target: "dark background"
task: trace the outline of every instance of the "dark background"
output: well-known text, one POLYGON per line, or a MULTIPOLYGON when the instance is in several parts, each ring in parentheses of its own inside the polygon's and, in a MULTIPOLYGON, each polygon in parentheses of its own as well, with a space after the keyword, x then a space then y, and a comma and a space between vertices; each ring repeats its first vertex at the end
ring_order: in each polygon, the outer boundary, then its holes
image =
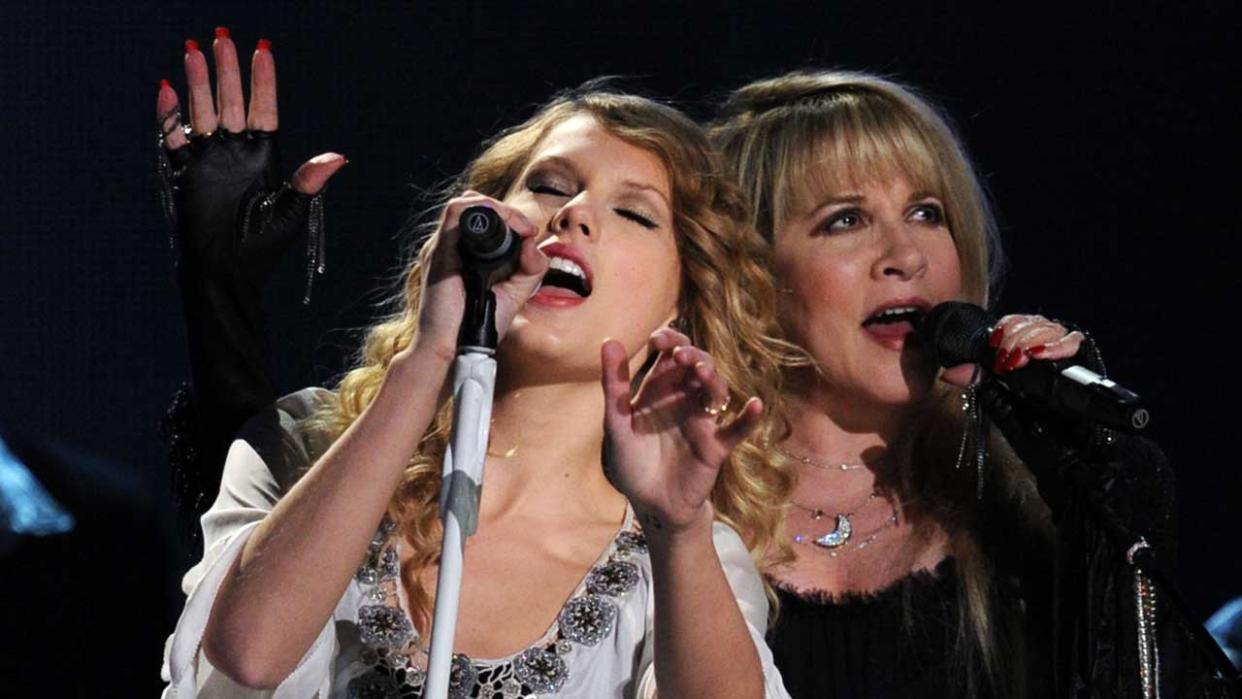
MULTIPOLYGON (((1238 231, 1236 17, 1229 2, 1183 2, 1150 9, 1122 3, 1116 9, 1001 3, 827 2, 766 7, 734 1, 714 5, 369 3, 357 11, 326 2, 191 3, 4 3, 0 18, 0 426, 38 441, 72 445, 139 479, 131 495, 152 515, 124 551, 71 578, 45 581, 64 604, 151 619, 158 633, 83 616, 76 621, 97 639, 90 649, 60 646, 46 655, 53 666, 83 655, 106 658, 155 689, 161 642, 181 604, 169 587, 191 562, 155 530, 169 521, 169 479, 157 422, 187 370, 168 239, 155 196, 153 113, 158 81, 169 77, 183 94, 182 40, 195 36, 207 51, 215 24, 228 25, 244 57, 261 35, 272 40, 279 70, 282 138, 287 170, 314 153, 335 149, 351 158, 328 196, 328 274, 316 281, 313 303, 301 306, 302 259, 292 254, 270 292, 279 389, 329 382, 343 368, 357 329, 366 325, 405 243, 397 236, 416 193, 462 168, 483 137, 524 117, 553 91, 605 73, 633 76, 630 88, 673 99, 700 118, 710 115, 710 102, 746 80, 805 66, 863 68, 898 77, 936 96, 954 116, 997 202, 1011 268, 999 308, 1072 319, 1097 336, 1113 377, 1145 395, 1156 418, 1152 428, 1178 473, 1182 592, 1200 620, 1242 589, 1236 512, 1242 481, 1232 443, 1239 353, 1229 322, 1238 298, 1233 243, 1238 231), (118 571, 144 571, 159 581, 146 590, 115 583, 118 571)), ((26 640, 4 638, 5 654, 26 640)), ((0 559, 0 576, 20 574, 0 559)))

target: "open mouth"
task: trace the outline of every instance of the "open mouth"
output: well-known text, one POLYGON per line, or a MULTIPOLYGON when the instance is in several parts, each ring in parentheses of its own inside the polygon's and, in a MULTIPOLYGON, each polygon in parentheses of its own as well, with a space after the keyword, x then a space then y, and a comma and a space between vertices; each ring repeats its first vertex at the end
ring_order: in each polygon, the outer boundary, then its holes
POLYGON ((591 293, 591 283, 586 273, 580 265, 573 260, 553 254, 550 258, 549 268, 543 278, 540 288, 540 292, 547 291, 571 294, 584 298, 589 297, 591 293))
POLYGON ((918 327, 922 318, 925 313, 925 309, 919 306, 897 306, 884 309, 868 317, 863 323, 863 327, 882 326, 894 326, 900 324, 907 324, 911 330, 918 327))

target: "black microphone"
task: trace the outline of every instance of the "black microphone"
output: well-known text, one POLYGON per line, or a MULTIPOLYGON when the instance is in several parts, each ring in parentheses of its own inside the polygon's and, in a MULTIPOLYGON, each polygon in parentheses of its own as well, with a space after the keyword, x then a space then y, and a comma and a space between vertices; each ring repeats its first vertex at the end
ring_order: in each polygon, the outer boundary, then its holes
POLYGON ((495 325, 496 299, 490 287, 512 275, 518 267, 521 244, 520 237, 511 231, 497 212, 485 205, 467 207, 461 214, 459 221, 459 250, 463 265, 462 273, 466 294, 466 307, 458 337, 459 352, 474 352, 493 353, 499 342, 498 332, 495 325))
POLYGON ((1137 394, 1090 370, 1066 361, 1033 360, 1025 367, 1003 374, 991 373, 997 351, 988 344, 995 320, 982 308, 973 304, 955 301, 942 303, 931 309, 921 321, 918 333, 938 365, 947 368, 969 363, 978 364, 996 380, 1017 394, 1052 411, 1079 415, 1120 431, 1136 433, 1147 427, 1151 415, 1141 404, 1137 394))
POLYGON ((519 236, 510 230, 498 213, 487 206, 478 205, 466 208, 461 214, 459 222, 460 239, 459 248, 465 264, 487 272, 493 283, 511 274, 515 269, 521 245, 519 236))

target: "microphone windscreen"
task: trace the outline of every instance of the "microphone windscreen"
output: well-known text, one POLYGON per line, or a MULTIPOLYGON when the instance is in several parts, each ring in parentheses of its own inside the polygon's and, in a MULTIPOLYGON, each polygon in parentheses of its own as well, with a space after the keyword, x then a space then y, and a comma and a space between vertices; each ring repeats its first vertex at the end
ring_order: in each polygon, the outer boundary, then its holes
POLYGON ((939 304, 930 310, 921 321, 918 333, 925 346, 930 348, 938 365, 945 368, 980 361, 980 353, 986 351, 986 333, 991 323, 991 316, 981 307, 966 302, 952 301, 939 304))
POLYGON ((491 259, 507 253, 512 243, 508 228, 499 214, 488 206, 476 205, 465 209, 460 216, 460 239, 463 253, 482 259, 491 259))

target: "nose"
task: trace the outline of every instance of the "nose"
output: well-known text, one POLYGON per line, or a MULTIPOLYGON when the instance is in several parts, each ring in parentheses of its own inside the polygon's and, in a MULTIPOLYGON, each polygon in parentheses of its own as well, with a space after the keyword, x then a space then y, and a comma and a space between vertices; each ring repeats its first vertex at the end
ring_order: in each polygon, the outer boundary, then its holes
POLYGON ((881 227, 882 243, 882 252, 877 258, 873 267, 873 275, 878 278, 897 277, 903 281, 918 278, 927 272, 928 260, 913 232, 900 223, 881 227))
POLYGON ((568 234, 575 231, 590 239, 598 231, 594 223, 588 202, 580 195, 566 203, 556 214, 549 223, 551 232, 555 234, 568 234))

